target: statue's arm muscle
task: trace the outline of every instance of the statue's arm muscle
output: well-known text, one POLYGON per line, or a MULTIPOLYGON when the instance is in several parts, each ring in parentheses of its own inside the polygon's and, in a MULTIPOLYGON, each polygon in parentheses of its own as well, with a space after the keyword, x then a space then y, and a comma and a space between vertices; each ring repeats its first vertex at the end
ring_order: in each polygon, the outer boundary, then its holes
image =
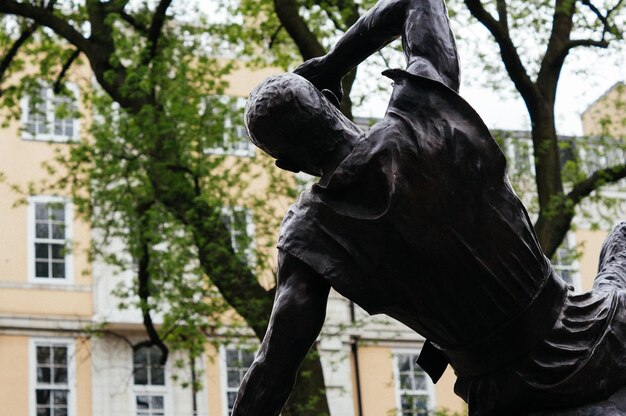
POLYGON ((330 287, 328 283, 302 262, 283 252, 279 252, 279 265, 278 280, 275 300, 269 325, 257 357, 244 378, 234 406, 233 416, 271 416, 279 414, 293 388, 298 370, 303 360, 319 333, 325 318, 327 300, 330 287))

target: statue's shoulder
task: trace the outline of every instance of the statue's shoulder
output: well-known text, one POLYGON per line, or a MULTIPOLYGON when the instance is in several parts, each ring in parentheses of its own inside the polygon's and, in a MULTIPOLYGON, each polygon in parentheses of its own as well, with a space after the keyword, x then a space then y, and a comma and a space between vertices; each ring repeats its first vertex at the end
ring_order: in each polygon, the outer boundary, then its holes
POLYGON ((386 71, 382 74, 394 80, 394 87, 388 112, 394 114, 402 119, 416 131, 429 133, 421 140, 430 141, 434 149, 447 149, 448 153, 455 154, 454 160, 461 161, 480 159, 490 172, 504 175, 505 163, 504 155, 479 114, 454 90, 439 81, 417 75, 399 69, 386 71))

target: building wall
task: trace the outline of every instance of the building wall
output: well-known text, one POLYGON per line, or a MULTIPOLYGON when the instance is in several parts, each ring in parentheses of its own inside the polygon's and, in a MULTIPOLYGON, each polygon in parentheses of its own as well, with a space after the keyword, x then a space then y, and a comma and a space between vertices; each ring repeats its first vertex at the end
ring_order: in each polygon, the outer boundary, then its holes
POLYGON ((0 401, 7 415, 24 416, 28 415, 29 403, 29 340, 27 336, 19 335, 0 335, 0 368, 3 368, 0 372, 0 401))
POLYGON ((626 84, 619 82, 612 87, 589 107, 582 115, 583 130, 585 135, 596 136, 600 136, 607 135, 611 137, 626 137, 626 84))
POLYGON ((363 412, 364 416, 388 415, 393 414, 396 407, 396 394, 394 388, 394 381, 391 348, 382 346, 371 345, 359 347, 359 355, 363 412))

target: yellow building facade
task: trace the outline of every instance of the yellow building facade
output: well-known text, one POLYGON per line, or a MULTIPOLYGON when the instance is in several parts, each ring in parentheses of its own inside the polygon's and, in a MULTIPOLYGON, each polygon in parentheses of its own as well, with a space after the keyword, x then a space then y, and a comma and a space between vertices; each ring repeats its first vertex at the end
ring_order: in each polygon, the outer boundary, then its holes
MULTIPOLYGON (((96 231, 76 216, 69 194, 18 194, 13 187, 28 191, 30 183, 42 183, 49 179, 49 174, 42 166, 70 141, 84 139, 84 120, 58 117, 53 109, 67 99, 56 98, 50 89, 42 88, 43 112, 35 113, 29 97, 22 98, 22 117, 0 130, 0 170, 6 179, 0 185, 0 336, 0 399, 8 416, 132 416, 136 415, 173 416, 228 416, 237 387, 252 358, 252 353, 235 342, 218 347, 208 344, 203 359, 194 364, 203 388, 195 395, 185 386, 193 377, 189 366, 177 367, 174 362, 187 358, 182 354, 174 354, 165 366, 158 365, 158 353, 152 348, 133 349, 132 344, 146 338, 138 310, 119 310, 116 299, 111 293, 114 287, 113 272, 105 263, 88 257, 86 250, 98 236, 96 231), (89 327, 106 321, 105 331, 96 337, 86 331, 89 327)), ((415 363, 424 339, 405 327, 381 316, 371 317, 333 291, 329 301, 326 324, 318 341, 321 353, 331 414, 335 416, 369 416, 400 415, 400 409, 415 408, 402 415, 424 415, 426 409, 466 414, 466 405, 453 393, 454 375, 450 368, 435 386, 415 363)), ((581 258, 560 263, 561 270, 580 291, 591 288, 605 231, 593 231, 581 226, 568 237, 570 246, 584 246, 581 258)), ((231 75, 229 95, 244 98, 259 81, 276 71, 268 70, 251 72, 240 68, 231 75)), ((110 250, 124 250, 123 245, 111 245, 110 250)), ((585 123, 591 126, 594 122, 590 117, 585 123)), ((245 151, 240 157, 252 157, 245 151)), ((132 279, 132 274, 121 278, 132 279)))

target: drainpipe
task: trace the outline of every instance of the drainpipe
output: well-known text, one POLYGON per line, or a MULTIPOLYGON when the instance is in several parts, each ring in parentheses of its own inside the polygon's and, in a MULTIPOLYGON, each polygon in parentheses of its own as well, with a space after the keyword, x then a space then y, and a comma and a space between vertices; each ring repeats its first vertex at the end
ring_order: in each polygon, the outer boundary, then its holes
MULTIPOLYGON (((357 335, 351 337, 351 350, 353 359, 353 363, 355 371, 355 375, 356 385, 355 384, 357 403, 357 416, 363 416, 363 412, 362 395, 360 377, 360 370, 358 350, 358 344, 359 336, 357 335)), ((356 323, 355 308, 354 304, 351 300, 349 304, 350 308, 350 315, 352 324, 356 323)))

